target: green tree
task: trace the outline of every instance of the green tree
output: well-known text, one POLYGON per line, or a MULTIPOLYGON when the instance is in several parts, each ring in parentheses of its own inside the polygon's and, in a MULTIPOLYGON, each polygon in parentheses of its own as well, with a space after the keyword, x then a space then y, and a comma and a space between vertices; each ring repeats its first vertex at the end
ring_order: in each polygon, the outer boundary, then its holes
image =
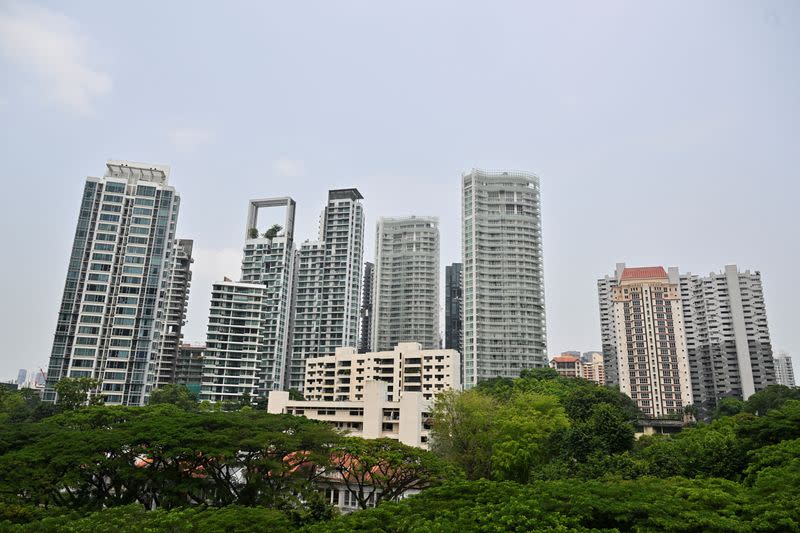
POLYGON ((800 400, 800 388, 792 388, 781 385, 772 385, 750 396, 744 404, 743 410, 758 416, 763 416, 773 409, 780 408, 787 400, 800 400))
POLYGON ((724 397, 718 402, 712 417, 714 419, 735 415, 743 411, 745 405, 743 401, 734 397, 724 397))
POLYGON ((449 390, 438 394, 431 415, 433 421, 431 432, 433 452, 463 469, 468 479, 490 478, 492 474, 492 449, 496 436, 496 428, 493 415, 499 403, 493 398, 475 390, 461 392, 449 390))
POLYGON ((98 405, 102 404, 102 398, 99 394, 93 393, 99 386, 100 382, 96 379, 85 377, 76 378, 66 377, 60 380, 56 383, 54 388, 57 394, 57 402, 64 410, 73 410, 84 405, 98 405))
POLYGON ((268 239, 274 239, 280 232, 283 228, 281 225, 277 224, 273 224, 264 234, 263 236, 268 239))
POLYGON ((185 385, 168 384, 153 390, 150 396, 149 405, 172 404, 187 410, 198 410, 198 399, 197 394, 192 391, 185 385))
POLYGON ((510 480, 525 483, 530 479, 535 469, 539 468, 551 458, 551 452, 547 446, 552 434, 570 426, 563 408, 555 397, 525 392, 515 392, 508 402, 500 405, 494 412, 494 440, 491 453, 492 469, 492 478, 500 480, 510 480))
POLYGON ((249 238, 254 239, 259 237, 259 232, 257 228, 256 227, 253 227, 249 228, 248 233, 249 238))
POLYGON ((332 471, 337 473, 337 478, 356 499, 362 509, 368 508, 371 503, 376 506, 385 501, 395 501, 402 497, 406 491, 425 489, 442 483, 447 479, 456 477, 456 470, 449 464, 430 452, 386 438, 374 439, 364 439, 352 437, 344 439, 333 453, 332 471))

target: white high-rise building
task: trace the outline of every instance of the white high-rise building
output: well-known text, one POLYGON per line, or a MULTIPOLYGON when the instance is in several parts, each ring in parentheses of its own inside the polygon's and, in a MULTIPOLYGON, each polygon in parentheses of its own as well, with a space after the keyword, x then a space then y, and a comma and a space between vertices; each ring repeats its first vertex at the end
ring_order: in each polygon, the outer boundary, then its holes
POLYGON ((295 252, 294 245, 295 200, 287 197, 251 200, 249 204, 241 278, 241 282, 261 284, 265 287, 263 317, 264 321, 258 381, 256 395, 264 398, 269 390, 279 390, 284 388, 286 367, 290 349, 292 287, 295 252), (259 211, 282 209, 285 213, 280 229, 266 225, 259 226, 259 211))
POLYGON ((377 224, 372 305, 373 309, 371 342, 373 351, 385 351, 400 343, 407 342, 419 342, 425 350, 438 348, 440 344, 439 317, 439 257, 440 251, 438 217, 412 217, 379 218, 377 224))
POLYGON ((472 387, 482 380, 497 377, 517 377, 523 369, 547 366, 539 178, 533 174, 521 172, 490 172, 474 170, 463 176, 462 205, 463 300, 463 343, 464 387, 472 387))
POLYGON ((262 351, 264 343, 267 290, 263 284, 226 281, 213 283, 206 344, 206 349, 203 356, 200 399, 213 402, 240 401, 246 397, 255 398, 259 387, 262 351))
POLYGON ((287 382, 288 387, 302 390, 304 381, 304 363, 307 358, 334 354, 336 349, 343 346, 355 346, 358 340, 359 310, 359 297, 361 288, 364 232, 364 215, 361 201, 363 197, 356 188, 329 190, 327 204, 320 218, 320 232, 318 241, 303 243, 296 255, 291 357, 287 382))
POLYGON ((176 382, 176 362, 178 358, 180 346, 183 338, 182 329, 186 322, 186 316, 192 275, 191 271, 193 244, 193 240, 179 239, 175 242, 170 267, 170 273, 165 293, 162 330, 158 360, 153 365, 155 369, 155 387, 159 387, 176 382))
POLYGON ((736 265, 727 265, 722 272, 713 272, 705 276, 678 273, 678 268, 670 268, 670 276, 675 280, 679 275, 695 404, 705 413, 712 412, 720 398, 731 396, 746 400, 754 393, 775 383, 774 363, 760 273, 747 271, 740 272, 736 265))
POLYGON ((53 401, 57 398, 53 387, 63 377, 92 377, 101 381, 97 393, 110 405, 143 405, 155 380, 155 370, 158 364, 164 305, 171 268, 179 203, 175 189, 168 184, 169 167, 125 161, 108 161, 104 178, 88 177, 84 189, 48 370, 44 400, 53 401))
POLYGON ((795 387, 796 383, 794 374, 792 361, 790 355, 785 352, 780 352, 775 358, 774 364, 775 368, 776 384, 783 385, 789 387, 795 387))

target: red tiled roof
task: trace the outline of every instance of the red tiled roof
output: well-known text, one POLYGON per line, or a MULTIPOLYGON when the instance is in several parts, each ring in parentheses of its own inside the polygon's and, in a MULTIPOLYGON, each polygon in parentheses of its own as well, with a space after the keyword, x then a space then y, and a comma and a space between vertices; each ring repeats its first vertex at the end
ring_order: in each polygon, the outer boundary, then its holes
POLYGON ((561 355, 563 356, 558 356, 553 359, 552 361, 554 361, 558 363, 569 363, 576 362, 580 359, 579 358, 574 356, 569 356, 561 355))
POLYGON ((622 275, 621 280, 642 279, 663 278, 668 277, 666 272, 662 266, 655 267, 646 267, 624 268, 622 275))

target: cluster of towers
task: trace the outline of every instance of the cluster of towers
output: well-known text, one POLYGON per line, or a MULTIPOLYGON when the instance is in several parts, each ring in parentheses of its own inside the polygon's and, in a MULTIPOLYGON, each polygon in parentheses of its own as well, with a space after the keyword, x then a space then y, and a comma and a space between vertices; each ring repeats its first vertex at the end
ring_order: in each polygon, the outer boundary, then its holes
MULTIPOLYGON (((153 389, 171 383, 194 383, 201 399, 224 402, 265 397, 272 390, 303 389, 306 359, 334 354, 338 347, 355 347, 361 352, 390 350, 400 342, 419 342, 424 350, 441 347, 439 313, 440 239, 438 218, 417 216, 377 219, 374 262, 364 263, 364 213, 361 193, 355 188, 330 190, 322 212, 318 240, 296 243, 294 233, 295 201, 287 196, 249 201, 240 277, 213 283, 205 348, 181 345, 190 285, 193 241, 175 238, 180 198, 168 183, 169 167, 110 160, 103 178, 87 178, 47 376, 45 399, 55 400, 54 384, 64 377, 90 377, 99 381, 97 392, 108 404, 143 405, 153 389), (271 215, 280 210, 280 224, 271 215)), ((486 378, 518 375, 522 369, 546 365, 539 182, 535 175, 519 172, 487 172, 475 170, 462 176, 462 262, 446 267, 445 345, 463 352, 461 374, 467 388, 486 378)))

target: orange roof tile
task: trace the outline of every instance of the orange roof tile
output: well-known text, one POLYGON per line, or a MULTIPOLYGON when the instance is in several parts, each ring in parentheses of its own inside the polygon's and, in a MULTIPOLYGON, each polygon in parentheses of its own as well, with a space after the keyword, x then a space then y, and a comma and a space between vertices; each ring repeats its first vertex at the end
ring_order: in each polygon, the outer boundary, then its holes
POLYGON ((663 278, 667 278, 668 276, 665 270, 662 266, 657 266, 655 267, 645 267, 625 268, 622 273, 621 280, 642 279, 663 278))

